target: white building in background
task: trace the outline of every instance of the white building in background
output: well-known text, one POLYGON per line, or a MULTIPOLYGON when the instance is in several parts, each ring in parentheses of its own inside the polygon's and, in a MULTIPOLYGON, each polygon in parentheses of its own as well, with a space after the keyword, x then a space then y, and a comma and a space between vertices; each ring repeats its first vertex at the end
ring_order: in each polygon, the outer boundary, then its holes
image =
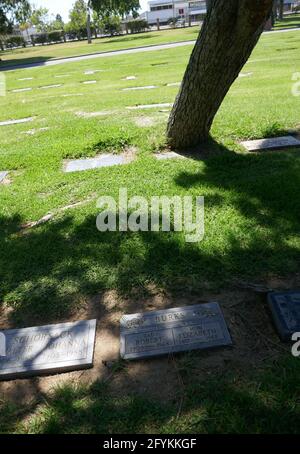
POLYGON ((34 26, 32 26, 25 30, 20 30, 20 29, 17 25, 14 29, 13 33, 14 35, 23 36, 24 39, 26 40, 30 40, 30 36, 32 35, 36 35, 38 33, 36 27, 34 26))
POLYGON ((148 4, 150 10, 141 14, 140 17, 146 20, 151 25, 156 24, 158 18, 161 25, 163 25, 167 23, 169 19, 176 18, 185 19, 186 22, 188 22, 190 17, 192 21, 197 21, 201 20, 206 13, 206 0, 185 0, 187 1, 179 0, 150 0, 148 4))

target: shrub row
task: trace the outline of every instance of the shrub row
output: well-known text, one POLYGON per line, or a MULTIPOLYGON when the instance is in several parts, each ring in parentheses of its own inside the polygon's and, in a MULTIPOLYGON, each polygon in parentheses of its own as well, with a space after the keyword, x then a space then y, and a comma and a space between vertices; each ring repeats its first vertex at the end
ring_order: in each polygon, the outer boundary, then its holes
POLYGON ((128 21, 126 24, 127 28, 130 33, 139 33, 147 30, 150 28, 148 23, 146 20, 142 19, 134 19, 136 20, 128 21))

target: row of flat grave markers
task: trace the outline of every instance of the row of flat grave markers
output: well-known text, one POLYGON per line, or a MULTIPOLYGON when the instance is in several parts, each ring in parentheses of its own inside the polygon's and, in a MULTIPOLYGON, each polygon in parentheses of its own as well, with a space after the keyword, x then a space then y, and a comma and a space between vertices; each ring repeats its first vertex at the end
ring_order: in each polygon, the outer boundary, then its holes
MULTIPOLYGON (((123 359, 129 360, 140 359, 198 349, 202 350, 233 345, 221 308, 217 302, 208 303, 123 316, 120 322, 120 354, 123 359)), ((61 373, 86 368, 93 367, 93 361, 97 321, 95 319, 71 323, 67 323, 20 329, 8 330, 0 332, 0 380, 8 380, 35 375, 61 373)), ((275 325, 280 336, 283 341, 290 341, 294 332, 300 332, 300 291, 274 292, 268 294, 268 302, 275 325)))

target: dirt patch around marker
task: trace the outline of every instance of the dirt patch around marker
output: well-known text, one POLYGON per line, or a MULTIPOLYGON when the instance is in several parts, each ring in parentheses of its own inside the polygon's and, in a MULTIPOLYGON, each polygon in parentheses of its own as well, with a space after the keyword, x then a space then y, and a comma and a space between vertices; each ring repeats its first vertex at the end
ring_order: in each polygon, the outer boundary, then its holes
POLYGON ((134 161, 136 157, 138 150, 136 147, 132 146, 129 146, 124 149, 123 155, 125 159, 126 163, 130 163, 134 161))
MULTIPOLYGON (((112 392, 123 397, 127 392, 171 402, 181 386, 179 368, 184 368, 193 379, 204 380, 217 373, 232 371, 243 373, 256 368, 263 368, 265 360, 275 360, 290 349, 289 345, 283 344, 279 339, 273 326, 266 302, 266 294, 253 291, 253 284, 236 283, 232 288, 214 293, 205 289, 200 296, 182 289, 175 295, 151 285, 148 289, 147 295, 139 295, 138 290, 135 297, 125 299, 115 291, 108 291, 89 298, 78 297, 81 309, 73 314, 68 320, 45 320, 45 324, 97 318, 96 342, 93 369, 49 376, 18 380, 0 383, 0 398, 4 397, 18 403, 28 403, 49 393, 53 387, 69 382, 90 384, 99 379, 109 382, 112 392), (233 341, 233 347, 171 355, 152 359, 127 362, 119 360, 119 321, 123 315, 155 310, 173 308, 188 305, 205 303, 211 301, 219 301, 233 341)), ((270 278, 259 284, 274 289, 296 288, 300 286, 300 276, 299 273, 288 280, 277 277, 270 278)), ((0 329, 13 328, 10 324, 10 314, 12 310, 4 307, 0 312, 0 329)))

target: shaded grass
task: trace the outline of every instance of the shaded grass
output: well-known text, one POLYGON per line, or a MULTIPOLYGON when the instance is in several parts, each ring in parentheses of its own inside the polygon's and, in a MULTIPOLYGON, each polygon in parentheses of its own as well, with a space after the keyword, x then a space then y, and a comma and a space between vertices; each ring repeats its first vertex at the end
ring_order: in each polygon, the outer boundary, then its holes
POLYGON ((291 95, 292 74, 299 61, 299 45, 297 31, 280 35, 264 35, 244 71, 254 72, 251 77, 236 80, 213 124, 213 134, 222 155, 203 160, 190 159, 161 162, 154 161, 152 153, 165 146, 164 132, 168 114, 155 109, 148 111, 128 111, 125 106, 173 101, 177 91, 176 87, 166 87, 166 83, 181 80, 191 47, 115 58, 109 60, 75 63, 57 68, 41 68, 7 73, 8 90, 29 84, 16 80, 24 75, 35 77, 30 83, 34 89, 29 93, 9 93, 1 99, 0 120, 36 116, 32 123, 1 128, 0 170, 10 170, 11 184, 0 188, 1 210, 0 299, 13 309, 12 316, 18 325, 30 320, 50 321, 72 313, 84 296, 111 288, 127 293, 136 287, 143 289, 151 283, 175 289, 176 282, 200 290, 203 282, 210 282, 211 287, 219 287, 229 282, 233 275, 261 279, 272 273, 290 273, 299 271, 299 199, 295 196, 299 187, 299 152, 295 150, 260 154, 244 154, 236 141, 243 139, 280 135, 299 123, 298 98, 291 95), (206 200, 206 235, 201 243, 187 244, 183 234, 125 234, 113 233, 99 234, 95 227, 97 211, 96 198, 103 194, 118 198, 119 187, 128 187, 128 196, 143 195, 149 200, 154 195, 204 195, 206 200), (68 174, 62 172, 62 159, 90 156, 109 151, 119 152, 127 146, 135 146, 139 151, 137 160, 130 165, 68 174), (55 215, 54 220, 31 231, 25 236, 18 233, 21 224, 41 217, 62 207, 93 197, 87 205, 55 215), (70 74, 61 88, 39 91, 38 86, 51 84, 56 74, 70 74), (91 77, 97 80, 96 86, 83 86, 79 83, 87 77, 83 75, 85 69, 103 69, 91 77), (132 85, 142 85, 156 84, 160 88, 134 93, 120 90, 132 85), (95 118, 79 118, 74 114, 79 111, 107 111, 108 115, 95 118), (142 128, 135 125, 135 118, 150 117, 154 122, 154 126, 142 128), (23 133, 28 129, 46 127, 50 129, 29 137, 23 133), (82 97, 63 98, 59 95, 84 93, 82 97), (126 75, 136 75, 137 81, 122 81, 126 75), (274 49, 287 49, 274 57, 274 49), (292 41, 297 50, 289 50, 292 41))
POLYGON ((266 370, 246 371, 242 374, 228 373, 201 381, 190 371, 180 369, 184 387, 174 395, 174 399, 166 404, 141 394, 129 394, 117 395, 112 392, 108 383, 94 382, 91 386, 66 384, 55 388, 45 401, 43 397, 29 406, 18 408, 4 402, 0 407, 0 425, 2 433, 34 433, 38 434, 97 433, 110 434, 123 433, 152 433, 156 434, 207 433, 248 433, 282 433, 295 434, 299 433, 300 413, 297 388, 300 365, 299 360, 289 358, 270 365, 266 370))

